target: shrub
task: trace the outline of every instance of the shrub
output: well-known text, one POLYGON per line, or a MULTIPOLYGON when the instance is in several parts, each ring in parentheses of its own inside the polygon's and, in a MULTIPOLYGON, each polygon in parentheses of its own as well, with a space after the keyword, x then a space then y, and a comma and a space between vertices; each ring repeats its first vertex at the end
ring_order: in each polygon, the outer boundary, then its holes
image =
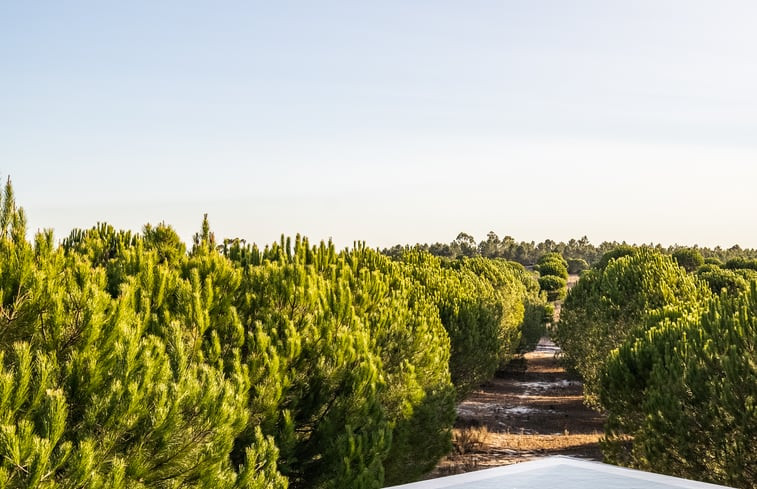
POLYGON ((734 270, 743 269, 757 270, 757 259, 734 258, 727 261, 723 266, 723 268, 734 270))
POLYGON ((552 291, 557 290, 561 288, 566 287, 567 282, 564 278, 552 275, 545 275, 547 276, 542 276, 538 279, 541 290, 548 291, 552 291))
POLYGON ((722 269, 713 265, 703 265, 696 272, 697 277, 706 282, 713 294, 720 294, 723 289, 726 289, 729 293, 734 294, 744 291, 748 288, 748 282, 741 276, 732 270, 722 269))
POLYGON ((704 264, 704 259, 698 250, 690 248, 682 248, 673 252, 672 256, 674 260, 688 272, 691 273, 704 264))
MULTIPOLYGON (((297 237, 294 242, 283 239, 261 253, 252 248, 240 249, 238 244, 227 248, 226 252, 240 261, 255 263, 247 273, 262 273, 274 266, 298 270, 311 276, 293 288, 287 285, 281 292, 266 292, 260 288, 259 297, 284 305, 282 310, 294 324, 303 325, 311 314, 337 317, 344 335, 357 336, 362 330, 372 353, 381 361, 373 367, 381 378, 375 397, 381 408, 380 412, 364 411, 370 391, 362 391, 363 401, 351 397, 344 384, 326 383, 343 390, 335 399, 335 405, 351 405, 363 411, 335 413, 333 430, 352 430, 358 425, 362 437, 374 430, 371 438, 356 438, 357 433, 346 431, 345 442, 357 444, 347 452, 354 457, 355 465, 344 465, 348 458, 345 454, 326 455, 318 450, 333 444, 325 433, 314 440, 302 439, 300 450, 314 455, 311 472, 292 477, 290 470, 301 470, 307 458, 294 454, 297 464, 281 469, 296 484, 310 487, 314 481, 338 487, 380 483, 383 474, 386 484, 412 481, 431 469, 450 448, 455 396, 449 370, 450 344, 436 307, 423 287, 413 279, 405 266, 361 245, 338 254, 330 243, 311 247, 305 239, 297 237), (302 286, 306 288, 305 296, 292 307, 292 301, 299 293, 302 286), (318 290, 333 290, 330 299, 318 298, 318 290), (369 424, 356 418, 352 422, 345 415, 354 416, 372 416, 369 424), (322 476, 330 465, 337 470, 336 475, 322 476), (382 465, 362 465, 369 460, 380 461, 382 465)), ((287 280, 260 279, 257 286, 245 290, 287 284, 287 280)), ((243 315, 259 313, 259 307, 249 304, 242 308, 243 315)), ((334 355, 325 353, 305 356, 323 362, 334 355)), ((301 397, 309 391, 303 385, 318 384, 304 377, 302 388, 297 391, 301 397)), ((302 412, 292 411, 293 420, 311 419, 302 412)), ((324 422, 311 420, 305 424, 320 427, 324 422)), ((307 394, 307 405, 312 404, 316 394, 307 394)), ((315 404, 320 409, 333 402, 315 404)), ((294 424, 295 433, 303 429, 294 424)))
POLYGON ((403 264, 392 260, 359 244, 354 249, 340 253, 335 263, 323 269, 348 282, 353 293, 356 313, 369 329, 371 338, 382 361, 382 370, 387 387, 380 397, 388 420, 392 424, 391 445, 383 464, 385 484, 399 484, 415 480, 432 469, 451 448, 451 430, 455 417, 455 392, 449 372, 450 342, 435 305, 423 287, 411 278, 410 274, 403 264))
MULTIPOLYGON (((0 487, 40 487, 145 488, 158 487, 285 488, 286 482, 275 468, 278 456, 274 442, 254 429, 237 464, 230 463, 237 440, 251 419, 247 407, 249 383, 239 362, 226 369, 205 362, 201 342, 208 324, 201 320, 207 313, 200 300, 178 303, 172 320, 153 330, 149 305, 153 296, 140 292, 146 287, 133 276, 125 278, 117 297, 112 297, 105 266, 124 250, 102 246, 113 233, 81 235, 74 249, 53 249, 48 238, 38 236, 34 250, 20 231, 21 223, 14 205, 8 205, 6 190, 1 222, 12 223, 10 233, 3 229, 0 244, 0 285, 3 291, 0 348, 0 432, 0 487)), ((155 271, 153 254, 142 251, 143 269, 155 271)), ((141 278, 156 277, 146 272, 141 278)))
POLYGON ((548 252, 543 255, 538 259, 537 264, 538 265, 549 262, 553 262, 555 261, 560 263, 567 268, 568 263, 560 253, 554 252, 548 252))
POLYGON ((607 267, 610 261, 634 254, 638 248, 630 245, 623 244, 616 247, 610 251, 606 252, 594 266, 596 268, 601 270, 607 267))
POLYGON ((589 402, 596 404, 599 377, 609 353, 621 344, 638 329, 646 329, 656 324, 666 316, 676 316, 698 310, 710 294, 708 290, 697 280, 676 264, 671 257, 649 249, 641 248, 631 254, 610 260, 601 260, 608 265, 603 269, 598 268, 585 272, 576 286, 571 289, 563 305, 556 331, 556 342, 561 346, 565 360, 582 375, 584 381, 585 393, 589 402))
POLYGON ((757 431, 757 413, 754 401, 757 397, 757 368, 750 352, 757 350, 757 284, 752 283, 750 289, 737 296, 725 294, 715 299, 701 317, 685 316, 674 322, 668 322, 629 339, 610 356, 602 383, 601 401, 608 411, 607 438, 604 451, 611 461, 647 470, 737 487, 755 487, 757 483, 757 453, 754 448, 757 431))
POLYGON ((525 300, 528 294, 523 276, 518 276, 518 272, 514 266, 521 266, 499 259, 489 259, 478 257, 478 258, 458 260, 455 265, 458 270, 469 270, 491 285, 494 291, 494 299, 499 310, 499 344, 500 348, 499 361, 499 367, 507 364, 514 354, 520 341, 521 327, 524 320, 525 300))
POLYGON ((146 248, 155 250, 157 254, 159 263, 163 263, 176 264, 186 253, 186 248, 176 232, 171 226, 162 222, 154 227, 148 224, 143 227, 143 238, 146 248))
POLYGON ((556 260, 548 261, 542 263, 537 266, 540 276, 544 277, 549 276, 553 276, 561 278, 567 280, 568 276, 568 271, 565 265, 561 262, 556 260))
POLYGON ((242 359, 256 366, 263 385, 252 391, 250 412, 264 414, 261 424, 262 432, 273 436, 281 455, 280 471, 289 479, 290 487, 371 487, 382 479, 383 459, 389 440, 389 424, 381 404, 382 393, 386 386, 381 376, 380 357, 371 347, 369 332, 355 312, 352 295, 344 283, 327 281, 318 274, 316 267, 296 259, 265 263, 261 266, 249 268, 242 283, 245 299, 238 309, 243 323, 252 326, 247 335, 265 335, 267 346, 260 337, 250 344, 250 354, 242 359), (269 356, 275 361, 259 362, 269 356))
POLYGON ((757 270, 749 269, 737 269, 733 271, 739 276, 746 280, 748 282, 757 281, 757 270))
POLYGON ((441 260, 425 252, 414 250, 408 250, 402 254, 402 261, 413 278, 425 289, 427 294, 434 299, 442 323, 450 339, 450 372, 459 400, 482 382, 492 377, 499 364, 502 353, 501 307, 497 302, 494 289, 491 284, 481 278, 469 269, 455 269, 442 266, 441 260))
POLYGON ((566 297, 567 291, 567 281, 561 277, 550 275, 539 277, 539 287, 547 293, 547 299, 550 301, 560 300, 566 297))
POLYGON ((553 322, 554 308, 550 303, 546 302, 544 297, 527 297, 524 303, 525 308, 523 325, 521 327, 521 339, 518 348, 518 352, 523 353, 533 351, 536 347, 540 339, 547 334, 547 325, 553 322))
POLYGON ((590 268, 590 266, 587 261, 581 258, 577 258, 573 259, 567 259, 568 266, 567 267, 569 274, 579 274, 581 272, 590 268))

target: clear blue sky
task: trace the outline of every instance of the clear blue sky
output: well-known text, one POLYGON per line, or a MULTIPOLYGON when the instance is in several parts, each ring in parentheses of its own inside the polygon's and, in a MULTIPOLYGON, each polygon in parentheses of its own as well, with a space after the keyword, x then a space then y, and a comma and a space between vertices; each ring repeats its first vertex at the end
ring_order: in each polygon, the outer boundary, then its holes
POLYGON ((587 235, 594 243, 606 240, 757 247, 757 2, 745 1, 494 1, 145 2, 0 2, 0 176, 10 175, 32 228, 54 228, 58 238, 102 220, 131 230, 165 220, 188 240, 207 211, 217 236, 268 242, 297 231, 316 239, 333 237, 339 246, 363 239, 373 246, 451 240, 462 230, 482 239, 489 230, 521 240, 566 239, 587 235))

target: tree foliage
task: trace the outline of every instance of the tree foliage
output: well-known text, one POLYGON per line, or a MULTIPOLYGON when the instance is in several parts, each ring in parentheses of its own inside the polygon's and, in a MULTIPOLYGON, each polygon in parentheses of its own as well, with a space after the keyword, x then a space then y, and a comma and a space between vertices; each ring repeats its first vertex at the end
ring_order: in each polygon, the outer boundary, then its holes
POLYGON ((673 259, 688 272, 692 272, 696 270, 704 264, 704 258, 698 250, 690 248, 682 248, 673 252, 672 255, 673 259))
POLYGON ((427 294, 433 299, 443 325, 450 339, 450 360, 449 366, 452 380, 456 388, 458 397, 461 398, 473 388, 492 376, 506 352, 509 345, 503 345, 499 342, 508 336, 502 324, 504 307, 497 303, 493 286, 482 279, 467 267, 461 267, 457 270, 444 266, 441 260, 423 252, 410 250, 403 255, 402 260, 414 279, 425 289, 427 294))
POLYGON ((715 299, 700 316, 684 315, 679 319, 667 322, 628 339, 621 347, 610 355, 602 381, 601 400, 608 413, 606 453, 613 461, 652 471, 745 488, 757 486, 757 453, 753 450, 757 439, 757 367, 755 360, 757 329, 757 284, 753 283, 748 290, 737 295, 727 293, 715 299))
MULTIPOLYGON (((19 232, 20 219, 6 216, 14 229, 0 239, 3 286, 0 355, 0 454, 0 487, 168 487, 196 487, 261 488, 285 487, 286 482, 276 471, 277 450, 272 440, 259 433, 246 446, 242 465, 233 466, 229 457, 235 440, 247 424, 246 395, 248 382, 243 375, 228 375, 203 361, 194 338, 201 336, 201 323, 173 320, 158 335, 148 331, 150 318, 138 305, 143 302, 135 279, 125 281, 117 298, 110 295, 103 254, 73 253, 47 246, 50 241, 39 235, 34 249, 19 232)), ((79 244, 86 250, 104 250, 102 234, 85 247, 86 236, 79 244)), ((11 205, 5 205, 6 212, 19 212, 11 205)))
POLYGON ((696 271, 696 276, 705 282, 709 287, 713 294, 718 294, 724 289, 733 294, 743 291, 748 290, 748 283, 746 279, 733 270, 723 269, 714 265, 703 265, 696 271))
MULTIPOLYGON (((720 247, 708 248, 695 245, 690 247, 677 245, 665 246, 658 244, 634 245, 624 242, 606 241, 596 245, 591 243, 586 236, 576 239, 571 239, 566 242, 557 242, 548 238, 538 243, 531 241, 517 241, 511 236, 500 237, 491 230, 477 246, 474 237, 466 233, 460 233, 456 239, 449 243, 418 244, 412 247, 428 251, 435 256, 451 259, 462 257, 481 256, 487 258, 499 258, 520 263, 527 266, 535 265, 544 254, 556 253, 568 260, 584 260, 590 267, 598 264, 602 269, 606 264, 600 264, 601 258, 613 250, 622 249, 630 250, 642 247, 652 248, 664 254, 673 254, 680 250, 689 250, 700 254, 705 259, 721 264, 732 259, 757 259, 757 249, 743 249, 737 245, 727 248, 720 247)), ((406 249, 411 248, 407 245, 397 245, 382 252, 396 258, 406 249)))
POLYGON ((546 292, 548 301, 555 301, 564 299, 567 294, 567 281, 562 277, 551 275, 546 275, 539 278, 538 282, 541 289, 546 292))
POLYGON ((538 280, 534 273, 530 272, 523 266, 515 262, 498 260, 506 265, 524 286, 523 294, 524 316, 523 321, 520 326, 520 341, 517 351, 523 353, 532 351, 542 337, 547 335, 547 325, 553 323, 554 309, 552 304, 548 302, 547 294, 541 288, 538 280))
POLYGON ((726 269, 737 270, 757 270, 757 259, 749 259, 741 257, 737 257, 728 260, 722 267, 726 269))
POLYGON ((582 375, 586 392, 588 402, 596 403, 599 377, 610 352, 619 346, 635 331, 647 329, 666 317, 676 317, 697 310, 709 296, 709 291, 697 280, 676 264, 671 257, 650 249, 642 248, 637 250, 625 250, 613 252, 613 258, 601 260, 607 264, 604 268, 595 268, 584 273, 576 286, 572 288, 565 300, 556 332, 556 341, 561 347, 566 361, 582 375))
MULTIPOLYGON (((9 181, 0 201, 0 488, 102 487, 145 488, 207 487, 260 489, 299 488, 375 488, 419 479, 450 449, 456 400, 490 375, 544 328, 546 304, 533 274, 518 264, 478 257, 445 262, 426 253, 410 251, 398 261, 358 244, 339 253, 330 242, 312 245, 304 238, 284 239, 262 249, 238 239, 217 242, 206 215, 189 251, 169 224, 145 225, 141 234, 118 230, 105 223, 72 232, 56 247, 51 231, 43 231, 27 242, 24 211, 16 206, 9 181)), ((475 242, 461 234, 458 245, 475 256, 475 242)))
POLYGON ((567 294, 568 262, 558 253, 554 252, 550 252, 543 255, 538 261, 536 267, 540 275, 539 280, 539 284, 542 290, 546 292, 548 301, 556 301, 564 299, 567 294))
POLYGON ((548 260, 550 261, 545 261, 537 265, 538 271, 542 277, 555 277, 560 278, 566 281, 568 277, 568 272, 567 268, 565 264, 559 261, 555 260, 548 260))
POLYGON ((567 260, 567 266, 569 274, 579 274, 590 267, 589 263, 585 259, 581 258, 572 258, 567 260))

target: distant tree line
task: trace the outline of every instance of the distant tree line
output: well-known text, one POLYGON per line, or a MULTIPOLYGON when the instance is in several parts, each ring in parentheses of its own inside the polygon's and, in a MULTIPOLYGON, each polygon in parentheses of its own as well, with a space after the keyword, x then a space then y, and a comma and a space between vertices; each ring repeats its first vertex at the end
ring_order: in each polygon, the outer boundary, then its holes
MULTIPOLYGON (((566 242, 559 242, 548 239, 538 243, 534 242, 518 241, 508 235, 500 239, 496 233, 490 231, 484 240, 477 243, 474 237, 462 231, 451 243, 418 244, 413 246, 437 256, 449 258, 482 256, 488 258, 499 258, 520 263, 526 266, 534 266, 542 256, 549 253, 557 253, 565 259, 569 266, 569 273, 577 273, 600 260, 604 254, 623 246, 637 247, 624 242, 603 242, 598 245, 591 244, 586 236, 566 242)), ((720 247, 710 248, 695 246, 691 247, 678 245, 666 246, 659 244, 642 245, 654 249, 666 254, 672 254, 677 251, 690 249, 695 251, 705 259, 711 258, 723 263, 733 259, 757 259, 757 249, 743 249, 737 245, 724 249, 720 247)), ((398 256, 408 245, 395 245, 394 247, 383 249, 383 253, 392 256, 398 256)))

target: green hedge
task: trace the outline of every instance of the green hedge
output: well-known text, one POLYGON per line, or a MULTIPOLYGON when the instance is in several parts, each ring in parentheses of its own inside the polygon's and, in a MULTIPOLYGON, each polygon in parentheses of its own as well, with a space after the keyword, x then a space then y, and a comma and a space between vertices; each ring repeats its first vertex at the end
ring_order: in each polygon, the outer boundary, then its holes
POLYGON ((673 259, 688 272, 692 272, 696 270, 704 264, 704 258, 698 250, 690 248, 682 248, 673 252, 672 255, 673 259))
POLYGON ((538 279, 541 290, 546 292, 548 301, 552 301, 561 300, 565 298, 567 293, 567 281, 561 277, 550 275, 542 276, 538 279))
POLYGON ((698 310, 710 295, 709 290, 699 281, 676 264, 670 256, 647 248, 640 248, 627 255, 625 250, 612 252, 612 258, 603 257, 601 262, 607 264, 604 269, 596 268, 583 273, 580 281, 569 293, 564 303, 556 331, 556 342, 561 346, 565 360, 580 373, 584 380, 585 393, 589 402, 595 403, 599 377, 609 354, 638 329, 647 329, 664 318, 698 310))
POLYGON ((0 201, 0 487, 56 488, 61 487, 123 488, 204 487, 264 489, 293 488, 375 488, 420 479, 450 450, 456 400, 487 379, 545 326, 544 300, 533 274, 509 262, 479 258, 444 263, 426 253, 409 251, 397 262, 361 245, 339 252, 329 242, 312 245, 304 238, 284 239, 263 249, 232 239, 217 244, 206 218, 189 251, 169 225, 146 226, 141 234, 119 231, 104 223, 87 230, 75 230, 57 247, 50 232, 38 233, 32 243, 26 240, 25 218, 8 183, 0 201))
POLYGON ((749 488, 757 486, 757 453, 754 448, 757 437, 757 369, 753 355, 757 348, 757 285, 753 282, 748 290, 738 295, 725 294, 715 299, 700 316, 684 316, 673 322, 668 322, 628 339, 621 347, 610 355, 602 381, 601 400, 608 413, 605 453, 611 461, 647 470, 737 487, 749 488))
POLYGON ((539 272, 541 276, 555 276, 563 278, 567 280, 568 276, 568 264, 562 256, 556 253, 547 253, 540 258, 537 263, 536 268, 539 272))
POLYGON ((581 272, 590 268, 590 266, 587 261, 581 258, 575 259, 568 259, 567 262, 568 274, 580 274, 581 272))

